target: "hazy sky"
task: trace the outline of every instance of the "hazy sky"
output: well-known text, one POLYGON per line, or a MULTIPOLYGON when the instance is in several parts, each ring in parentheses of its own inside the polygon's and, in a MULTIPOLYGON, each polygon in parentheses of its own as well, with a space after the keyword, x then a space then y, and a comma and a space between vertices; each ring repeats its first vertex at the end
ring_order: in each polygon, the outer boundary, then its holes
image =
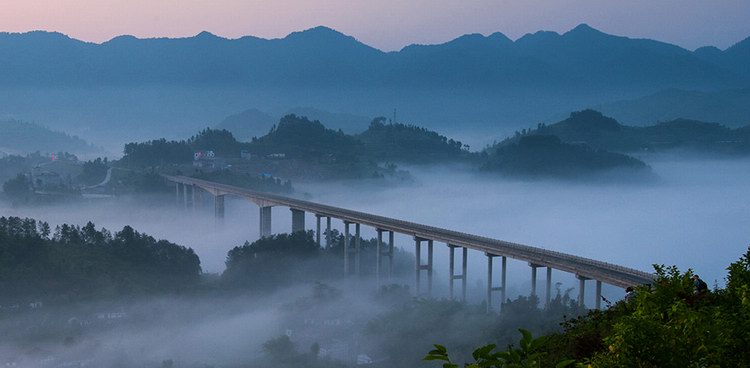
POLYGON ((235 38, 244 35, 253 35, 268 38, 282 37, 291 32, 321 25, 332 27, 379 49, 394 50, 412 43, 441 43, 466 33, 490 34, 499 30, 514 40, 526 33, 542 29, 563 32, 580 23, 587 23, 608 33, 641 38, 652 38, 677 44, 690 49, 705 45, 714 45, 726 48, 750 35, 750 0, 477 0, 463 1, 435 0, 376 0, 372 1, 342 0, 0 0, 0 31, 21 32, 40 29, 58 31, 83 40, 101 42, 122 34, 131 34, 140 37, 166 36, 171 37, 190 36, 206 30, 221 36, 235 38))

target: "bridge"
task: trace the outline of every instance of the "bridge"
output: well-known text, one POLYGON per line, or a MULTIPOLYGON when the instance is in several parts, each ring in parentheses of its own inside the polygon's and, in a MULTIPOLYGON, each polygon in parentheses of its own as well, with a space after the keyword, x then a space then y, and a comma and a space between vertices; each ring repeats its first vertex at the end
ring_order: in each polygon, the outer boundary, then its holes
POLYGON ((344 257, 343 268, 346 275, 360 272, 360 225, 373 227, 377 232, 376 279, 380 282, 383 260, 387 260, 387 274, 390 279, 393 264, 394 232, 413 237, 416 249, 415 274, 416 292, 419 296, 422 291, 422 275, 426 276, 427 295, 431 295, 433 274, 433 250, 435 242, 445 243, 449 250, 449 287, 450 299, 454 298, 454 284, 460 280, 461 299, 466 300, 467 251, 471 250, 483 252, 487 258, 487 307, 491 310, 493 293, 499 292, 501 301, 505 301, 507 281, 506 272, 508 258, 527 262, 531 269, 531 295, 537 296, 537 268, 546 268, 545 306, 550 304, 553 269, 574 274, 579 281, 578 303, 583 306, 586 280, 595 280, 596 303, 595 308, 600 309, 602 282, 622 288, 654 282, 653 274, 630 268, 555 251, 431 226, 327 205, 184 176, 162 175, 166 180, 175 184, 176 199, 178 204, 194 208, 202 199, 203 191, 213 195, 215 216, 220 222, 224 217, 224 198, 228 195, 248 199, 260 207, 260 237, 271 236, 271 208, 276 205, 290 208, 292 216, 291 232, 305 231, 305 212, 313 213, 316 218, 316 242, 321 246, 321 234, 325 234, 325 247, 331 247, 331 218, 344 222, 344 257), (494 259, 499 258, 500 282, 497 286, 493 284, 494 259), (456 269, 456 249, 462 252, 460 274, 456 269), (321 232, 321 220, 325 218, 326 230, 321 232), (423 258, 423 244, 427 252, 423 258), (384 233, 389 239, 384 243, 384 233), (350 233, 353 225, 354 234, 350 233))

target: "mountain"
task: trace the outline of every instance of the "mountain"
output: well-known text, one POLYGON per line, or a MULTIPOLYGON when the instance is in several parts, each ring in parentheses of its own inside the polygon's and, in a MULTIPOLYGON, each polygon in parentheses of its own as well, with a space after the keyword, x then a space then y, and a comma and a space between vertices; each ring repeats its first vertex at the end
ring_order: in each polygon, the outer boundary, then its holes
POLYGON ((10 114, 94 139, 136 140, 160 135, 177 137, 205 126, 205 122, 245 109, 249 101, 260 110, 275 111, 291 106, 312 106, 323 111, 345 111, 358 116, 376 117, 397 109, 402 121, 429 122, 430 128, 463 127, 490 132, 504 125, 518 126, 530 120, 542 120, 558 112, 646 95, 664 89, 708 90, 750 87, 748 40, 725 50, 701 49, 694 52, 662 42, 609 35, 583 24, 563 34, 542 31, 511 40, 500 33, 466 35, 440 45, 412 45, 395 52, 383 52, 330 28, 316 27, 276 39, 265 39, 249 36, 230 40, 204 31, 194 37, 141 39, 123 35, 101 44, 83 42, 52 32, 0 33, 0 114, 10 114))
MULTIPOLYGON (((320 27, 293 33, 284 38, 268 40, 254 37, 227 39, 203 32, 193 37, 172 39, 162 38, 140 39, 130 36, 120 36, 102 44, 84 43, 58 33, 34 32, 22 34, 0 33, 0 79, 7 85, 52 85, 65 84, 82 85, 158 83, 197 85, 244 85, 248 84, 339 85, 363 87, 363 82, 394 86, 421 85, 448 82, 453 86, 472 84, 483 71, 483 87, 496 89, 508 81, 519 83, 530 79, 549 85, 573 82, 600 86, 613 81, 630 86, 687 85, 720 85, 735 84, 736 73, 725 70, 687 50, 661 42, 608 35, 583 24, 565 33, 541 32, 526 35, 514 42, 498 32, 486 37, 476 34, 463 36, 441 45, 404 47, 400 52, 384 53, 330 28, 320 27), (546 79, 535 78, 540 72, 546 79), (457 76, 471 77, 461 80, 457 76)), ((720 65, 747 57, 747 40, 722 52, 720 65)))
POLYGON ((26 154, 35 152, 50 153, 66 152, 76 154, 90 154, 98 152, 97 149, 78 137, 68 135, 61 132, 53 131, 41 125, 10 119, 12 120, 0 120, 0 152, 4 152, 10 154, 26 154))
POLYGON ((708 92, 676 89, 669 89, 635 99, 631 99, 595 106, 593 108, 626 123, 636 125, 646 125, 661 121, 667 121, 682 118, 705 121, 719 121, 731 127, 738 127, 750 124, 750 89, 737 89, 713 91, 708 92))
POLYGON ((558 137, 562 142, 573 144, 584 144, 595 149, 627 153, 642 152, 655 152, 679 149, 707 153, 740 154, 745 155, 750 154, 750 131, 748 127, 732 129, 717 123, 711 123, 681 118, 648 126, 639 127, 624 125, 614 119, 594 110, 585 110, 571 113, 568 118, 557 123, 549 125, 540 124, 536 129, 525 130, 491 148, 488 152, 494 152, 508 145, 515 144, 526 136, 545 135, 558 137))

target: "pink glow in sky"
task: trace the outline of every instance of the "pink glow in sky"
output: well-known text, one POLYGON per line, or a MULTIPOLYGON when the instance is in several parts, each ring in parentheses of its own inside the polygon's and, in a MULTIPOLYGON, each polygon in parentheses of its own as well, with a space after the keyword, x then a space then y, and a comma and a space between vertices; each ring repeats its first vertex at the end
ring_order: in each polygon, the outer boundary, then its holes
POLYGON ((605 32, 639 38, 651 38, 677 44, 690 49, 705 45, 714 45, 724 49, 750 35, 750 0, 475 0, 462 1, 454 0, 377 0, 373 1, 351 0, 48 0, 0 0, 0 31, 23 32, 34 30, 58 31, 86 41, 103 42, 117 35, 130 34, 139 37, 180 37, 191 36, 205 30, 224 37, 235 38, 245 35, 273 38, 283 37, 291 32, 324 25, 353 36, 363 42, 384 50, 396 50, 411 43, 441 43, 467 33, 488 34, 499 31, 513 39, 538 30, 566 31, 581 23, 586 23, 605 32))

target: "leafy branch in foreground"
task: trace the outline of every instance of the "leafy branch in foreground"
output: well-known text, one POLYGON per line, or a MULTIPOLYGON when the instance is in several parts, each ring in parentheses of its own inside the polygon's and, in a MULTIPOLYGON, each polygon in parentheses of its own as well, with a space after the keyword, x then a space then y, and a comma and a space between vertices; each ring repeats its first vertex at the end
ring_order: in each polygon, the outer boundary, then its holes
MULTIPOLYGON (((474 362, 464 364, 464 368, 540 368, 548 365, 543 365, 543 361, 547 353, 539 350, 545 343, 548 337, 544 336, 534 339, 530 332, 524 329, 519 329, 522 335, 520 342, 520 348, 514 348, 510 345, 506 351, 493 352, 497 346, 493 344, 486 345, 475 350, 472 354, 474 362)), ((459 365, 451 361, 446 348, 444 346, 436 344, 434 350, 430 351, 424 360, 431 361, 444 361, 443 368, 459 368, 459 365)), ((563 360, 554 365, 555 368, 562 368, 571 366, 576 362, 573 360, 563 360)))

